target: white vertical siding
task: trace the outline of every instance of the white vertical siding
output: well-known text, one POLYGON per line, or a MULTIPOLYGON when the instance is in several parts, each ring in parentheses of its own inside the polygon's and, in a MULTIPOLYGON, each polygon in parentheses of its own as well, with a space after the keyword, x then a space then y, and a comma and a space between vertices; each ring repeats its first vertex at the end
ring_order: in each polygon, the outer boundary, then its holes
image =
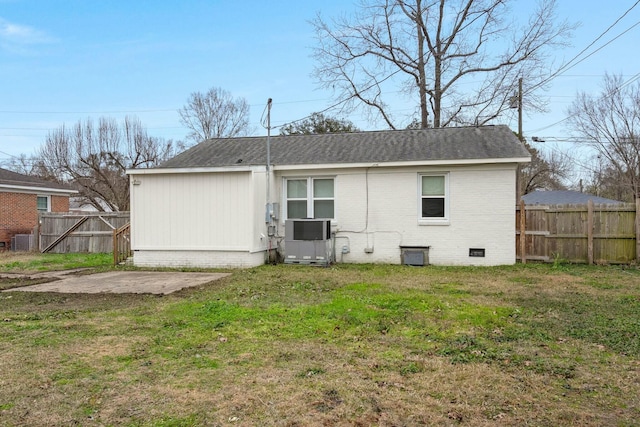
POLYGON ((136 175, 135 179, 141 184, 131 186, 132 250, 217 250, 250 251, 255 249, 254 209, 255 199, 253 193, 252 172, 242 172, 166 174, 154 174, 136 175))
MULTIPOLYGON (((253 238, 252 243, 252 248, 256 251, 263 251, 267 249, 268 243, 266 229, 266 171, 256 171, 253 173, 252 184, 252 197, 253 211, 251 214, 251 224, 246 225, 251 228, 253 238)), ((272 179, 270 184, 273 184, 273 177, 272 179)))

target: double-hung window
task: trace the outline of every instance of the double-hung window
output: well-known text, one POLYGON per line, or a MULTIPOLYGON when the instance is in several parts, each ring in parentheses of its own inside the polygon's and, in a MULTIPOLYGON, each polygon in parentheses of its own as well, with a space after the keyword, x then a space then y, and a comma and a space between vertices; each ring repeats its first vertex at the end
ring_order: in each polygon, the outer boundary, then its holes
POLYGON ((37 196, 37 210, 40 212, 49 212, 50 210, 50 200, 49 196, 37 196))
POLYGON ((449 220, 448 174, 423 174, 419 175, 420 197, 420 219, 426 223, 443 223, 449 220))
POLYGON ((319 178, 310 177, 306 178, 289 178, 285 180, 286 204, 286 217, 290 219, 293 218, 320 218, 331 219, 335 218, 334 178, 319 178))

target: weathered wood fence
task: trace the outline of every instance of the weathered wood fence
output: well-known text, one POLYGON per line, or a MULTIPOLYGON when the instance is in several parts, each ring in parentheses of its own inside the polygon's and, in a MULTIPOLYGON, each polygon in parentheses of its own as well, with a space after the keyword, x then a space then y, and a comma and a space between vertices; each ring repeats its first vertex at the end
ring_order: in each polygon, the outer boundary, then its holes
POLYGON ((132 254, 131 247, 131 227, 129 222, 121 227, 113 231, 113 243, 114 265, 117 265, 121 263, 126 261, 132 254))
POLYGON ((529 260, 552 262, 557 259, 578 263, 603 264, 631 263, 640 261, 640 215, 638 215, 640 200, 636 204, 612 205, 595 205, 591 203, 584 205, 531 205, 525 206, 523 202, 516 208, 516 248, 517 258, 522 262, 529 260))
MULTIPOLYGON (((525 206, 522 202, 516 209, 516 255, 521 262, 532 261, 552 262, 557 259, 581 263, 640 263, 640 199, 635 204, 615 205, 534 205, 525 206)), ((54 213, 40 213, 40 227, 34 234, 39 240, 38 246, 42 252, 67 253, 72 252, 114 253, 114 262, 121 262, 130 252, 129 212, 66 214, 54 213)))
POLYGON ((39 236, 39 248, 41 252, 62 253, 106 253, 114 251, 114 231, 120 229, 129 222, 129 212, 95 212, 97 213, 74 214, 50 213, 41 213, 38 229, 35 234, 39 236))

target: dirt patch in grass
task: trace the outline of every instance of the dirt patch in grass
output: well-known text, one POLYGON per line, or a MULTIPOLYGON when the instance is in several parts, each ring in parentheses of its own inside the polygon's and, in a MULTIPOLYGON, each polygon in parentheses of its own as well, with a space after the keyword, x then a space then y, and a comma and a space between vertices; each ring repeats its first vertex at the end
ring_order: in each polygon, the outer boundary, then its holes
POLYGON ((38 278, 34 278, 27 276, 16 276, 12 277, 0 277, 0 291, 15 288, 35 285, 49 282, 54 279, 42 277, 38 278))

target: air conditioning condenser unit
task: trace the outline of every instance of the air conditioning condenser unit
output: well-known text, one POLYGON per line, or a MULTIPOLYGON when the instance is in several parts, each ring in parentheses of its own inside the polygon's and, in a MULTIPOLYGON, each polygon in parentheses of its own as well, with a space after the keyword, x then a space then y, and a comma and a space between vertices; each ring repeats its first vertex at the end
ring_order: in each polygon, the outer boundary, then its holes
POLYGON ((285 263, 292 264, 327 265, 331 264, 333 251, 331 235, 331 221, 324 219, 290 219, 285 221, 285 263))

